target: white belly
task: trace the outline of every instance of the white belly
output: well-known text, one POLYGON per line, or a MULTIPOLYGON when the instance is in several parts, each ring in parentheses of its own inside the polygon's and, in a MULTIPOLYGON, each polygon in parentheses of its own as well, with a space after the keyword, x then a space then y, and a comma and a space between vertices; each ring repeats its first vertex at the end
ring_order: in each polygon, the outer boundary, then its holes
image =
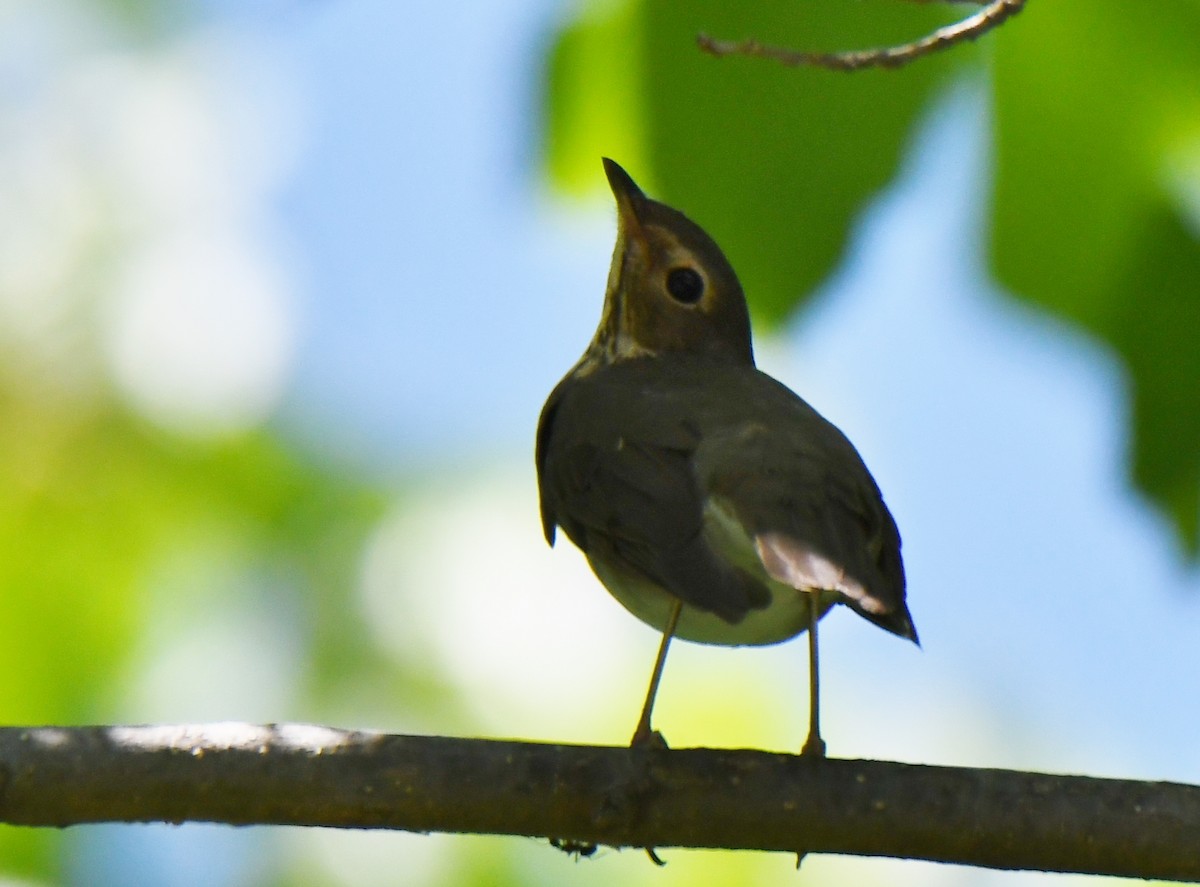
MULTIPOLYGON (((717 615, 684 605, 674 637, 707 644, 736 646, 743 645, 769 645, 789 639, 805 631, 809 624, 809 599, 812 592, 802 591, 768 578, 766 582, 771 593, 771 602, 767 607, 750 611, 739 623, 728 623, 717 615)), ((637 618, 660 631, 665 630, 675 598, 653 582, 632 579, 607 569, 604 565, 589 559, 594 571, 613 596, 637 618)), ((836 592, 820 591, 820 612, 823 616, 840 597, 836 592)))

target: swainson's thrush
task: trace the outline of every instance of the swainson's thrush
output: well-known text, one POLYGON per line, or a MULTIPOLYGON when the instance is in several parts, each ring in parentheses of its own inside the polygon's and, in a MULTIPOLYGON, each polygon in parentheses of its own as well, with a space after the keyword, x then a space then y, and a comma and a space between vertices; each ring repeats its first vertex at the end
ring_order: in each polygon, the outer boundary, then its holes
POLYGON ((584 355, 551 392, 539 420, 536 455, 544 536, 553 545, 557 526, 584 552, 598 578, 631 613, 664 634, 633 742, 651 741, 650 714, 671 637, 722 645, 769 645, 810 631, 810 728, 803 752, 823 755, 818 716, 817 620, 839 602, 880 627, 916 642, 918 637, 906 605, 899 532, 870 473, 848 438, 792 391, 755 368, 747 303, 734 271, 714 241, 682 213, 646 197, 620 165, 605 158, 604 167, 618 206, 618 233, 600 324, 584 355))

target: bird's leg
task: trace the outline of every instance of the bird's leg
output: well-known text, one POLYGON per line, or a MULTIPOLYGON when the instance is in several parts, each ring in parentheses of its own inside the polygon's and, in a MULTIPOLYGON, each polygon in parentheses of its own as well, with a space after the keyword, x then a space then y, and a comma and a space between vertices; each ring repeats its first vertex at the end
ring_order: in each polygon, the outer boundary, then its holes
POLYGON ((816 588, 808 592, 810 621, 808 629, 809 639, 810 683, 810 716, 809 733, 800 753, 806 756, 825 757, 825 744, 820 735, 819 722, 819 678, 817 626, 820 614, 820 592, 816 588))
POLYGON ((660 734, 653 733, 650 724, 652 711, 663 669, 668 648, 677 626, 683 603, 681 599, 676 599, 672 606, 668 622, 665 628, 650 681, 647 694, 640 718, 631 742, 631 746, 648 745, 666 745, 660 734))

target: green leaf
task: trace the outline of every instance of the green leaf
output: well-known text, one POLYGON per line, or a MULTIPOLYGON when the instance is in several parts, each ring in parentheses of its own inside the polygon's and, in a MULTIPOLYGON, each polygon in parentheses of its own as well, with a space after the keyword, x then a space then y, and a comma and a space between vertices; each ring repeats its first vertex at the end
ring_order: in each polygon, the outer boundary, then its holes
POLYGON ((1200 335, 1200 252, 1195 235, 1169 207, 1160 207, 1160 212, 1142 226, 1126 276, 1115 286, 1125 297, 1111 330, 1114 343, 1127 362, 1133 382, 1133 474, 1138 485, 1165 509, 1178 528, 1180 541, 1195 553, 1200 537, 1200 349, 1195 342, 1200 335))
POLYGON ((911 127, 954 62, 945 57, 896 71, 866 71, 851 75, 821 70, 787 68, 768 60, 738 57, 718 59, 697 52, 693 42, 697 29, 718 36, 754 36, 765 42, 807 49, 852 49, 910 40, 944 21, 945 11, 892 2, 731 4, 720 0, 687 3, 653 0, 645 5, 647 44, 647 126, 654 169, 664 200, 682 207, 710 231, 736 267, 757 315, 769 321, 781 321, 826 278, 841 259, 851 224, 870 199, 894 177, 911 127))
POLYGON ((603 186, 599 157, 606 152, 625 165, 649 193, 684 210, 711 232, 738 270, 755 313, 770 322, 784 319, 830 272, 841 257, 851 222, 874 194, 893 177, 910 129, 934 91, 963 60, 976 58, 972 51, 930 59, 900 70, 848 74, 784 67, 770 60, 713 57, 700 52, 694 40, 700 31, 719 37, 753 36, 765 42, 821 50, 861 48, 912 40, 946 21, 946 9, 880 0, 848 3, 843 0, 773 0, 752 4, 731 4, 723 0, 641 0, 611 6, 603 25, 586 18, 564 30, 552 53, 547 130, 552 173, 558 183, 577 190, 582 179, 603 186), (626 153, 612 152, 636 138, 626 153))
POLYGON ((1193 0, 1159 0, 1149 9, 1112 0, 1059 0, 1034 4, 1000 40, 996 64, 996 171, 991 252, 1000 280, 1014 292, 1086 328, 1117 348, 1131 373, 1134 396, 1133 469, 1137 484, 1171 515, 1183 543, 1194 555, 1200 548, 1200 436, 1196 406, 1200 390, 1200 242, 1182 219, 1186 187, 1196 188, 1200 131, 1200 5, 1193 0))
POLYGON ((644 165, 644 134, 642 129, 641 88, 643 78, 640 22, 636 15, 636 4, 623 1, 586 6, 578 18, 562 29, 550 51, 546 76, 545 152, 548 171, 555 185, 573 194, 598 193, 604 184, 599 157, 607 156, 632 165, 644 165), (613 63, 614 53, 620 57, 620 63, 613 63))

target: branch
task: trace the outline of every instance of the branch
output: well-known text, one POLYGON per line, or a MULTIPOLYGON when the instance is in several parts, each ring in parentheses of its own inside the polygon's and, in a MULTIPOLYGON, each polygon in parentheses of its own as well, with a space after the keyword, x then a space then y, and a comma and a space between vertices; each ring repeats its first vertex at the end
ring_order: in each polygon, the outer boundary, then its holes
POLYGON ((0 728, 0 823, 54 827, 96 822, 203 821, 236 824, 279 824, 555 837, 574 847, 597 842, 618 847, 694 847, 835 853, 924 859, 998 868, 1092 873, 1176 880, 1200 880, 1200 786, 854 760, 814 759, 748 750, 610 748, 379 734, 303 725, 218 725, 0 728))
MULTIPOLYGON (((955 24, 941 28, 918 40, 892 47, 830 53, 797 51, 763 44, 753 39, 741 41, 720 40, 702 33, 697 35, 697 44, 702 50, 719 57, 738 54, 774 59, 788 66, 813 66, 842 71, 851 71, 872 67, 896 68, 922 57, 980 37, 1023 9, 1026 0, 984 0, 987 4, 982 10, 955 24)), ((976 0, 959 0, 963 2, 983 4, 976 0)))

